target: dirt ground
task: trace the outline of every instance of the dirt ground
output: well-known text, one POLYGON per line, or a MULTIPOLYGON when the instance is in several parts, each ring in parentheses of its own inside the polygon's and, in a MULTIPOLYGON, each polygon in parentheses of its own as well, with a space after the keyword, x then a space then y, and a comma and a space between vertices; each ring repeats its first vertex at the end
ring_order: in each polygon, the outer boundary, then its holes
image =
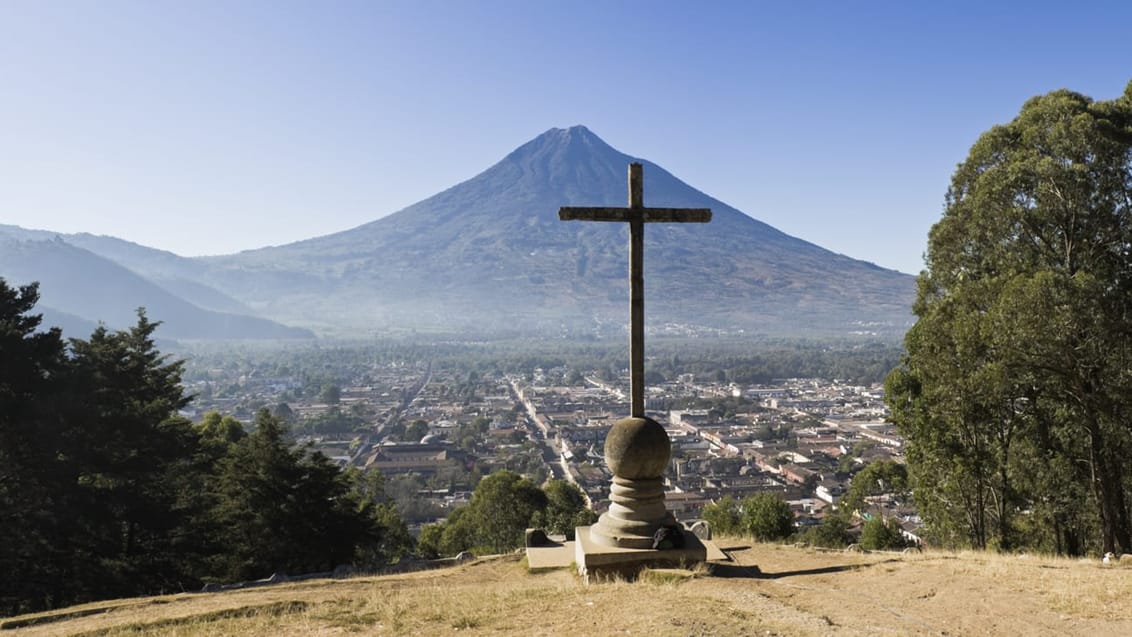
POLYGON ((89 604, 48 614, 0 620, 0 635, 350 635, 624 635, 671 636, 734 635, 1132 635, 1132 569, 1090 561, 970 553, 890 553, 824 552, 811 549, 722 541, 732 560, 687 572, 657 571, 634 582, 617 581, 586 585, 571 571, 528 574, 520 555, 474 561, 450 568, 387 576, 305 582, 218 593, 180 595, 89 604))

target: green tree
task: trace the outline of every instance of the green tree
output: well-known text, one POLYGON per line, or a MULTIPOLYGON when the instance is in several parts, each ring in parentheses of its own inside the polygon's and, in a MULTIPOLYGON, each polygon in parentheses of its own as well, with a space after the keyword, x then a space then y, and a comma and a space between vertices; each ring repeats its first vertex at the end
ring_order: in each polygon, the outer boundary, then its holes
POLYGON ((136 594, 149 590, 180 589, 196 582, 191 570, 194 560, 185 554, 196 549, 195 538, 184 532, 193 513, 185 508, 182 493, 192 489, 197 438, 189 421, 177 414, 190 400, 181 387, 182 361, 169 361, 155 346, 153 335, 159 324, 150 321, 140 308, 137 325, 126 331, 111 331, 100 325, 88 339, 70 339, 71 354, 63 452, 68 481, 75 486, 65 494, 71 512, 67 532, 71 563, 69 585, 77 599, 136 594))
POLYGON ((849 524, 843 515, 829 515, 822 519, 821 523, 806 530, 804 534, 804 539, 809 545, 828 548, 843 548, 851 542, 851 537, 848 532, 849 524))
POLYGON ((35 610, 60 602, 54 589, 60 567, 51 556, 60 555, 53 543, 58 521, 66 514, 58 505, 58 495, 61 485, 54 446, 61 437, 61 424, 55 409, 60 388, 60 376, 65 366, 64 347, 60 331, 56 328, 41 330, 41 315, 30 314, 38 299, 37 284, 12 288, 0 277, 0 560, 6 575, 0 578, 0 616, 35 610))
POLYGON ((895 520, 887 520, 882 516, 878 515, 867 520, 862 529, 860 543, 861 547, 868 550, 894 550, 904 548, 909 545, 895 520))
POLYGON ((351 467, 344 471, 345 477, 351 485, 350 496, 357 501, 359 513, 367 516, 372 520, 378 540, 360 544, 355 561, 364 567, 372 569, 391 563, 396 563, 413 552, 414 542, 407 525, 392 497, 385 490, 386 481, 384 476, 379 470, 373 469, 364 471, 351 467))
POLYGON ((341 389, 337 384, 327 383, 321 386, 320 392, 318 398, 320 402, 330 405, 336 405, 340 402, 341 394, 341 389))
POLYGON ((218 460, 226 454, 231 447, 247 435, 241 422, 232 416, 223 415, 216 411, 208 411, 203 417, 200 423, 195 424, 195 431, 200 440, 202 448, 208 451, 213 461, 218 460))
POLYGON ((867 497, 885 494, 894 494, 899 497, 905 497, 908 492, 908 480, 907 469, 904 464, 889 460, 878 460, 868 464, 852 478, 848 491, 838 504, 840 508, 850 511, 858 510, 863 508, 867 497))
POLYGON ((463 506, 451 511, 441 527, 440 538, 438 544, 438 554, 444 556, 454 556, 461 552, 473 549, 476 545, 477 530, 475 517, 470 506, 463 506))
POLYGON ((423 420, 416 420, 406 427, 403 437, 404 440, 414 442, 419 442, 423 437, 429 433, 428 423, 423 420))
POLYGON ((769 493, 759 493, 743 499, 739 507, 741 512, 740 527, 742 532, 759 541, 768 542, 784 540, 788 538, 793 534, 795 529, 794 516, 788 504, 776 495, 769 493))
POLYGON ((550 533, 565 535, 568 540, 573 540, 576 527, 593 524, 597 519, 596 514, 589 508, 584 494, 578 486, 564 480, 555 479, 546 483, 543 487, 547 503, 545 510, 537 512, 532 520, 532 526, 545 528, 550 533))
POLYGON ((485 434, 490 429, 491 419, 485 416, 478 416, 471 422, 470 427, 473 433, 485 434))
POLYGON ((906 337, 906 357, 887 382, 895 421, 908 441, 907 458, 916 500, 932 535, 948 543, 1009 548, 1021 541, 1084 550, 1077 537, 1092 537, 1097 551, 1132 552, 1126 457, 1132 449, 1132 431, 1126 425, 1131 403, 1132 270, 1128 267, 1132 228, 1132 82, 1121 98, 1103 103, 1064 89, 1028 100, 1015 120, 982 134, 952 178, 943 218, 933 227, 914 309, 919 320, 906 337), (1074 503, 1085 494, 1091 513, 1074 503), (1023 521, 1016 513, 1025 509, 1036 514, 1023 521))
POLYGON ((279 402, 273 410, 273 415, 281 421, 285 423, 292 423, 296 418, 296 414, 287 402, 279 402))
POLYGON ((416 545, 416 555, 423 559, 436 559, 442 555, 441 547, 444 530, 444 524, 428 524, 421 527, 421 532, 416 545))
POLYGON ((482 546, 496 554, 522 546, 524 532, 531 524, 534 514, 545 509, 547 505, 547 495, 530 481, 511 471, 504 470, 495 472, 483 478, 474 490, 469 510, 475 530, 475 546, 482 546))
MULTIPOLYGON (((499 470, 485 477, 477 484, 470 504, 453 510, 440 528, 438 541, 434 541, 438 532, 432 530, 424 552, 435 552, 440 555, 454 555, 462 551, 473 550, 477 552, 500 553, 522 546, 525 530, 545 521, 548 502, 547 494, 528 480, 509 470, 499 470)), ((563 489, 561 494, 568 500, 567 490, 563 489)), ((569 507, 568 503, 560 501, 560 506, 569 507)))
POLYGON ((742 533, 739 503, 730 496, 725 496, 716 502, 710 503, 703 508, 702 516, 710 525, 714 534, 725 535, 737 535, 742 533))
POLYGON ((214 578, 230 581, 263 577, 273 572, 304 573, 330 570, 341 564, 353 563, 360 550, 380 553, 380 528, 375 522, 371 503, 361 503, 347 476, 323 455, 293 448, 280 422, 265 409, 257 413, 254 432, 239 441, 221 462, 215 516, 223 533, 224 553, 216 556, 212 569, 214 578))
POLYGON ((571 369, 565 376, 563 381, 566 386, 584 386, 585 382, 583 374, 579 370, 571 369))

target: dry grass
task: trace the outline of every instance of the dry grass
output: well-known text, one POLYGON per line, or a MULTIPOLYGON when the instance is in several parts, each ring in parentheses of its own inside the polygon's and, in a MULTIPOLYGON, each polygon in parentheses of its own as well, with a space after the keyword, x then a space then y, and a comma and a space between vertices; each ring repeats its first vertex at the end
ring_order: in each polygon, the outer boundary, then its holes
POLYGON ((651 637, 705 635, 1132 635, 1132 630, 1132 567, 1033 556, 927 553, 920 554, 834 553, 772 545, 757 545, 733 549, 734 562, 707 568, 655 570, 635 582, 613 581, 586 586, 570 571, 529 575, 518 558, 482 560, 443 570, 391 576, 317 581, 222 593, 182 595, 91 604, 45 614, 0 620, 0 626, 29 624, 4 635, 160 635, 197 637, 207 635, 446 635, 457 634, 528 635, 647 635, 651 637))

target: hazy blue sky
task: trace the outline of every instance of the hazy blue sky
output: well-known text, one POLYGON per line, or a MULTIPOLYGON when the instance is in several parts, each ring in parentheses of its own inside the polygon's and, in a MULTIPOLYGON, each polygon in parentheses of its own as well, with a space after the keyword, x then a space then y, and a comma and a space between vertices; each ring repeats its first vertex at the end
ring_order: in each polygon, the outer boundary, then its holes
POLYGON ((470 1, 272 2, 0 0, 0 222, 58 231, 108 234, 186 255, 214 254, 289 242, 353 227, 391 213, 481 172, 516 147, 550 128, 583 124, 623 152, 656 162, 694 186, 781 230, 841 253, 907 272, 920 271, 928 229, 939 217, 950 174, 982 131, 1013 118, 1026 98, 1064 86, 1102 100, 1117 97, 1132 77, 1132 2, 638 2, 470 1))

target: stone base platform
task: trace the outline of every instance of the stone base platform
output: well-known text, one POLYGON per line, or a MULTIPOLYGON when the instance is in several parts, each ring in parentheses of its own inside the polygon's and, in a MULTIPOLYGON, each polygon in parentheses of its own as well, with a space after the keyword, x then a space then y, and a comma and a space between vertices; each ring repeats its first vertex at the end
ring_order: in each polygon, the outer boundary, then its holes
POLYGON ((597 542, 590 537, 590 527, 577 527, 575 532, 574 559, 579 573, 586 583, 605 577, 623 577, 632 579, 645 567, 683 567, 688 568, 707 561, 709 551, 704 542, 689 531, 683 530, 684 547, 679 549, 668 549, 664 550, 611 547, 597 542))
POLYGON ((561 541, 539 546, 527 546, 525 550, 527 559, 528 571, 534 573, 569 568, 573 565, 575 558, 575 541, 561 541))
MULTIPOLYGON (((578 549, 576 541, 568 541, 558 536, 545 544, 525 547, 529 572, 535 573, 568 568, 577 566, 581 575, 585 576, 582 570, 587 560, 578 558, 578 549)), ((635 571, 628 575, 632 575, 645 566, 656 567, 664 567, 664 559, 653 562, 645 558, 655 554, 661 554, 657 557, 667 558, 671 551, 646 551, 630 549, 618 549, 597 545, 595 550, 590 551, 589 565, 600 572, 602 565, 597 563, 603 560, 612 560, 618 555, 636 555, 639 559, 633 563, 635 571), (608 554, 599 556, 598 553, 607 550, 608 554)), ((685 563, 689 565, 703 561, 712 562, 730 561, 729 557, 710 540, 700 540, 688 531, 685 537, 691 537, 702 544, 707 558, 685 563)), ((588 527, 582 527, 587 531, 586 536, 588 542, 588 527)), ((589 541, 591 547, 596 543, 589 541)))

